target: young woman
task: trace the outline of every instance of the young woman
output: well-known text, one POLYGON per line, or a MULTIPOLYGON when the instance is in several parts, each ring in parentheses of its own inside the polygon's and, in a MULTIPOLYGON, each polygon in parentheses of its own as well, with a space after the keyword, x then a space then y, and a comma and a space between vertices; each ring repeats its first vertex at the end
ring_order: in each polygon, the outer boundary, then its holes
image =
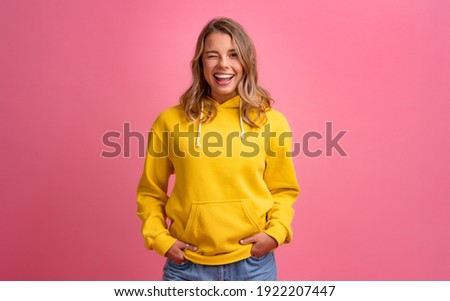
POLYGON ((193 83, 180 99, 180 105, 168 109, 161 113, 152 126, 149 136, 147 156, 137 195, 138 215, 143 221, 142 231, 147 247, 168 258, 163 273, 163 280, 277 280, 277 270, 273 251, 281 244, 289 242, 292 236, 291 223, 294 211, 292 206, 297 197, 299 190, 290 153, 292 144, 290 128, 282 114, 271 108, 272 100, 268 92, 258 85, 255 50, 252 41, 239 23, 227 18, 210 20, 199 35, 194 58, 191 63, 193 83), (175 174, 175 182, 171 194, 167 195, 169 176, 175 174))

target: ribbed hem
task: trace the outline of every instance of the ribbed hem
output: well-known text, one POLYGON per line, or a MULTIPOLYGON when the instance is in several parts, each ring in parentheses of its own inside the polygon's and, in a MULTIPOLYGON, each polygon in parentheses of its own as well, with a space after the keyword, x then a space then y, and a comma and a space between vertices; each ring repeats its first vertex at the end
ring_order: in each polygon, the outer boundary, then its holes
POLYGON ((232 252, 228 253, 214 255, 210 256, 206 256, 189 250, 185 250, 185 258, 197 264, 208 265, 221 265, 228 264, 242 260, 250 257, 251 253, 250 254, 253 244, 249 244, 247 245, 243 245, 238 249, 232 252))

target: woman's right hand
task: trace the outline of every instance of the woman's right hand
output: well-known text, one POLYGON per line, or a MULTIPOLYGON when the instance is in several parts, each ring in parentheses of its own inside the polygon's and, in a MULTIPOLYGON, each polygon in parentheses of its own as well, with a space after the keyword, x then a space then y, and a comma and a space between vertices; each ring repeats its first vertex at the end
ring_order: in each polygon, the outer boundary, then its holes
POLYGON ((198 247, 194 246, 191 245, 184 242, 180 241, 177 240, 172 246, 166 253, 165 256, 174 262, 178 264, 182 264, 187 260, 184 256, 184 250, 189 249, 187 250, 194 251, 194 252, 198 250, 198 247))

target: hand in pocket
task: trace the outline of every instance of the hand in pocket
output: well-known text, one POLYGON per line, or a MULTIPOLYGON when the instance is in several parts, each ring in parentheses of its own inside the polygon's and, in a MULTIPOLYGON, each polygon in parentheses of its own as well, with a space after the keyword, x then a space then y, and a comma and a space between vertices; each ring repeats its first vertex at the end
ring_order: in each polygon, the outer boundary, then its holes
POLYGON ((251 255, 254 257, 259 258, 263 256, 269 252, 275 249, 278 245, 277 241, 275 239, 263 232, 259 232, 261 233, 258 233, 242 239, 240 241, 241 244, 253 244, 251 251, 251 255))
POLYGON ((194 251, 194 252, 198 250, 198 247, 194 246, 191 245, 181 241, 176 241, 172 246, 166 253, 165 256, 174 262, 178 264, 182 264, 187 260, 184 256, 184 250, 189 249, 190 251, 194 251))

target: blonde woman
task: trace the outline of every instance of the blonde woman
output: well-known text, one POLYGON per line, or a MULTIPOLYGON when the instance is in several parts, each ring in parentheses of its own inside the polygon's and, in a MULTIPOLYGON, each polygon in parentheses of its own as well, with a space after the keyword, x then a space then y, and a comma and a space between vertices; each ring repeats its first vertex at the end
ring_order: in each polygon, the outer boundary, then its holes
POLYGON ((233 281, 252 280, 277 280, 277 269, 273 250, 282 244, 290 242, 292 237, 291 223, 294 213, 293 206, 299 191, 290 151, 292 145, 290 128, 282 114, 271 108, 272 100, 268 92, 258 85, 255 50, 252 41, 240 24, 228 18, 218 18, 209 22, 199 35, 192 64, 193 84, 181 97, 179 105, 168 109, 161 113, 154 123, 149 134, 148 149, 143 173, 137 191, 138 215, 143 221, 142 231, 147 247, 168 258, 162 273, 164 280, 229 280, 233 281), (173 173, 176 177, 170 197, 167 192, 169 178, 173 173))

